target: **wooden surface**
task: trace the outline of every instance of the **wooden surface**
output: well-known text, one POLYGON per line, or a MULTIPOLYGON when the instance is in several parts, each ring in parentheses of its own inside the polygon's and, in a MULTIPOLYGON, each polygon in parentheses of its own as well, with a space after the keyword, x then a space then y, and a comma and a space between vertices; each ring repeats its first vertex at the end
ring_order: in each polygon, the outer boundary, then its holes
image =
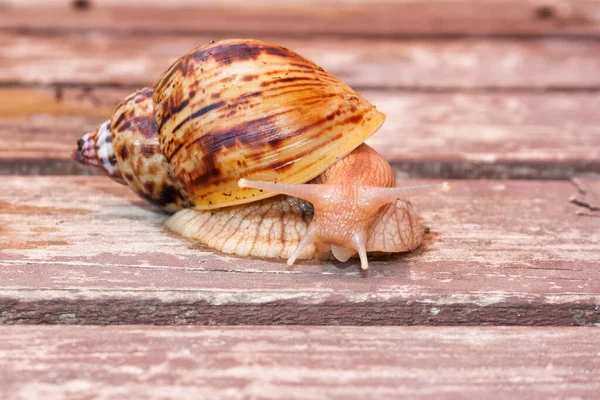
MULTIPOLYGON (((386 124, 369 142, 406 176, 430 178, 460 178, 567 179, 576 174, 600 171, 600 131, 597 111, 600 106, 600 42, 588 36, 504 37, 458 37, 420 38, 329 36, 297 37, 264 31, 256 36, 282 44, 312 59, 360 91, 388 116, 386 124)), ((174 36, 158 30, 130 35, 120 32, 113 20, 113 28, 83 35, 60 30, 51 35, 12 29, 0 37, 0 174, 80 174, 91 173, 69 160, 74 141, 108 117, 121 99, 135 89, 149 84, 179 56, 202 43, 232 35, 218 30, 194 35, 182 32, 174 36)), ((68 2, 46 2, 12 4, 4 9, 6 13, 25 12, 26 7, 66 9, 68 2)), ((116 2, 101 2, 78 14, 73 23, 81 23, 83 16, 104 12, 105 8, 119 7, 116 2)), ((422 6, 420 2, 389 2, 388 7, 422 6)), ((571 2, 579 7, 593 7, 591 2, 571 2)), ((194 7, 209 7, 204 3, 194 3, 194 7)), ((110 12, 111 18, 119 18, 120 13, 110 12)), ((156 9, 148 7, 148 19, 156 9)), ((488 8, 500 2, 489 1, 488 8)), ((361 1, 355 7, 365 7, 361 1)))
POLYGON ((158 32, 169 34, 180 32, 246 32, 253 33, 272 32, 283 35, 335 34, 339 35, 372 36, 390 35, 489 34, 520 35, 528 34, 597 35, 600 29, 599 3, 595 0, 432 0, 390 0, 324 1, 304 0, 291 3, 260 0, 249 2, 242 0, 222 0, 217 3, 206 0, 180 0, 176 2, 152 1, 122 3, 118 0, 81 0, 77 1, 57 0, 1 0, 0 22, 5 29, 30 32, 55 32, 107 29, 118 32, 158 32))
POLYGON ((0 325, 30 325, 0 327, 0 399, 66 398, 198 398, 305 398, 550 398, 595 399, 599 392, 600 278, 600 2, 596 0, 303 0, 295 3, 270 0, 195 0, 128 2, 113 0, 0 0, 0 325), (452 179, 451 193, 414 199, 426 233, 424 246, 412 253, 372 260, 366 273, 354 262, 301 262, 290 269, 282 260, 249 259, 218 254, 166 231, 161 224, 167 216, 144 204, 127 189, 75 164, 69 156, 81 134, 108 118, 118 102, 132 90, 152 83, 178 56, 205 42, 232 37, 252 37, 279 43, 310 58, 357 89, 387 114, 386 124, 369 142, 391 162, 400 180, 409 184, 452 179), (41 324, 97 326, 48 327, 41 324))
MULTIPOLYGON (((403 176, 434 178, 512 178, 565 179, 576 174, 600 170, 600 93, 452 93, 392 92, 371 89, 361 92, 388 116, 385 125, 367 142, 385 156, 403 176)), ((52 174, 94 173, 71 161, 70 155, 82 133, 94 129, 109 116, 117 103, 132 90, 126 88, 62 89, 0 88, 0 169, 0 174, 52 174)))
POLYGON ((600 176, 596 175, 579 175, 571 178, 571 182, 576 188, 577 192, 570 197, 570 202, 580 207, 576 214, 583 216, 596 217, 600 217, 600 176))
POLYGON ((27 323, 125 324, 134 323, 176 324, 418 324, 599 325, 600 319, 600 232, 597 219, 578 215, 579 207, 568 200, 578 191, 570 182, 510 181, 454 181, 450 193, 414 199, 414 204, 423 219, 423 228, 430 228, 424 245, 415 252, 377 260, 366 273, 360 270, 358 261, 348 263, 305 261, 289 268, 283 260, 263 260, 221 255, 168 233, 161 225, 166 216, 147 207, 124 187, 103 177, 1 177, 0 184, 4 189, 0 194, 1 238, 0 323, 27 323))
POLYGON ((86 327, 5 327, 0 330, 3 339, 0 343, 0 396, 16 400, 33 398, 96 399, 126 398, 131 399, 203 398, 241 399, 245 398, 284 399, 397 399, 400 395, 416 399, 460 399, 469 398, 508 399, 512 398, 595 399, 600 389, 600 330, 592 328, 488 328, 296 327, 212 328, 86 327))
MULTIPOLYGON (((583 91, 600 89, 600 41, 558 38, 528 39, 505 38, 492 40, 479 38, 404 39, 332 38, 289 38, 268 34, 253 37, 278 43, 310 59, 357 89, 448 91, 473 89, 502 91, 533 89, 583 91)), ((229 34, 166 36, 142 35, 116 35, 103 32, 92 35, 58 35, 41 36, 9 33, 0 37, 0 85, 12 84, 117 85, 135 88, 152 83, 175 60, 193 48, 211 41, 233 37, 229 34)))

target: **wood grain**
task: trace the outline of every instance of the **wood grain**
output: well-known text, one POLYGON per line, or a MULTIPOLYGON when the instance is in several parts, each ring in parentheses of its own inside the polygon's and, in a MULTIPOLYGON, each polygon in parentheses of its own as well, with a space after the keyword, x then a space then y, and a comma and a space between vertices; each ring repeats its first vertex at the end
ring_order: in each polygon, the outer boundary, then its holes
POLYGON ((165 216, 144 205, 127 188, 102 177, 0 177, 0 230, 0 323, 143 324, 326 324, 395 325, 429 324, 442 325, 592 325, 600 323, 600 236, 596 219, 576 216, 577 206, 567 200, 576 190, 569 182, 453 181, 451 193, 414 199, 414 204, 429 231, 424 246, 412 253, 371 260, 368 272, 361 272, 357 261, 345 263, 303 261, 290 268, 281 260, 248 259, 220 254, 166 232, 162 226, 165 216))
POLYGON ((165 327, 0 327, 2 339, 0 343, 0 396, 17 400, 48 398, 75 399, 91 398, 166 399, 177 393, 178 398, 238 399, 245 398, 276 399, 362 399, 366 398, 395 399, 400 395, 413 399, 506 398, 550 398, 595 399, 600 388, 600 330, 592 328, 439 328, 357 327, 223 327, 165 327))
POLYGON ((232 32, 255 33, 272 32, 282 35, 326 34, 366 36, 477 34, 493 35, 511 34, 597 35, 600 30, 600 5, 595 0, 484 0, 433 0, 379 0, 375 1, 361 0, 351 2, 332 0, 321 1, 309 0, 282 3, 272 0, 245 1, 241 0, 209 1, 190 0, 173 2, 153 1, 126 3, 116 0, 93 1, 39 0, 3 0, 0 4, 0 26, 7 29, 47 32, 81 31, 104 29, 114 31, 143 33, 148 32, 176 33, 181 31, 199 33, 232 32))
MULTIPOLYGON (((596 93, 446 93, 388 92, 366 90, 361 92, 388 116, 383 128, 369 139, 368 143, 384 155, 402 176, 436 178, 521 178, 566 179, 578 173, 600 171, 600 94, 596 93)), ((82 133, 93 129, 110 116, 117 103, 133 89, 89 88, 69 88, 65 89, 0 89, 0 174, 88 174, 93 173, 70 160, 70 155, 82 133)))
MULTIPOLYGON (((320 37, 300 39, 284 38, 273 35, 259 35, 255 38, 274 42, 284 46, 310 59, 354 87, 362 88, 440 90, 472 89, 499 90, 535 89, 570 90, 600 89, 600 41, 556 39, 517 40, 513 38, 490 40, 474 38, 428 40, 424 39, 405 40, 350 38, 337 39, 320 37)), ((111 35, 110 34, 43 36, 11 34, 0 35, 0 84, 44 84, 123 85, 130 87, 150 84, 179 57, 194 48, 213 40, 236 37, 228 34, 168 36, 111 35)))

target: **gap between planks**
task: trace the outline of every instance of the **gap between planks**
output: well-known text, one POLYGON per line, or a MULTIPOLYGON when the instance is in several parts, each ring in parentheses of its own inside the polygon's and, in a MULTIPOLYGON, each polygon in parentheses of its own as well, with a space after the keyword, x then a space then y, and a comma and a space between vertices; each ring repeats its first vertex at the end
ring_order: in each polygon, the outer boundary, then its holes
MULTIPOLYGON (((596 218, 577 216, 578 207, 568 201, 576 190, 569 182, 455 181, 451 193, 414 199, 414 204, 429 232, 422 247, 414 252, 371 261, 371 268, 363 273, 355 260, 348 263, 304 261, 291 268, 282 260, 267 260, 223 255, 169 233, 162 226, 165 216, 146 206, 125 187, 100 177, 0 177, 0 215, 2 219, 0 241, 0 324, 48 323, 89 324, 206 324, 403 325, 600 325, 600 238, 596 218)), ((405 184, 426 183, 413 180, 405 184)))

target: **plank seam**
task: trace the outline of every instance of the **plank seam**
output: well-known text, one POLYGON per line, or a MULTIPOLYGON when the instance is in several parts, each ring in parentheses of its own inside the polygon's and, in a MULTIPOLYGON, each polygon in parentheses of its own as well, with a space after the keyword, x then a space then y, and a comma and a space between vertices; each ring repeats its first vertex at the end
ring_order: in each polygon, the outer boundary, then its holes
POLYGON ((542 39, 548 39, 570 41, 600 41, 600 34, 592 34, 564 33, 560 34, 536 33, 513 34, 499 33, 452 33, 448 32, 426 33, 413 33, 409 32, 397 33, 359 32, 361 33, 320 31, 304 32, 269 30, 252 32, 245 31, 225 30, 220 31, 196 29, 151 29, 129 28, 116 29, 112 28, 37 28, 20 26, 22 27, 0 27, 0 33, 39 37, 60 37, 91 34, 103 34, 117 37, 121 36, 136 37, 175 37, 200 35, 205 36, 215 35, 221 37, 225 36, 236 37, 244 36, 265 37, 287 39, 362 39, 371 41, 388 40, 418 41, 423 40, 454 40, 471 39, 536 41, 542 39))
MULTIPOLYGON (((600 173, 600 161, 566 161, 562 160, 530 161, 496 160, 492 163, 482 161, 421 159, 417 160, 407 160, 397 159, 389 161, 394 170, 404 178, 408 177, 426 179, 495 179, 560 181, 569 180, 575 175, 583 173, 600 173)), ((103 176, 101 172, 82 167, 70 159, 70 153, 65 153, 65 158, 24 158, 4 157, 0 158, 0 176, 38 176, 42 175, 67 176, 103 176)))

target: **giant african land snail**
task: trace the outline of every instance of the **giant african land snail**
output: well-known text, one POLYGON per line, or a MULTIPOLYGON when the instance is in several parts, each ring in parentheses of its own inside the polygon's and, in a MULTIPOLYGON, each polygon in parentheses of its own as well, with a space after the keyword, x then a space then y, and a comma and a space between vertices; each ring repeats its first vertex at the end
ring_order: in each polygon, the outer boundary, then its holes
POLYGON ((258 40, 232 39, 201 46, 181 57, 158 79, 152 88, 144 88, 130 95, 119 104, 112 117, 94 132, 83 135, 73 156, 79 162, 99 168, 116 181, 129 185, 138 195, 174 214, 165 223, 170 229, 226 253, 264 257, 286 257, 290 266, 297 258, 323 258, 330 253, 343 262, 358 253, 363 268, 368 268, 367 252, 388 253, 414 250, 422 243, 422 233, 408 197, 428 192, 449 190, 447 184, 397 189, 392 168, 386 160, 363 142, 381 127, 386 117, 354 90, 312 62, 285 48, 258 40))

